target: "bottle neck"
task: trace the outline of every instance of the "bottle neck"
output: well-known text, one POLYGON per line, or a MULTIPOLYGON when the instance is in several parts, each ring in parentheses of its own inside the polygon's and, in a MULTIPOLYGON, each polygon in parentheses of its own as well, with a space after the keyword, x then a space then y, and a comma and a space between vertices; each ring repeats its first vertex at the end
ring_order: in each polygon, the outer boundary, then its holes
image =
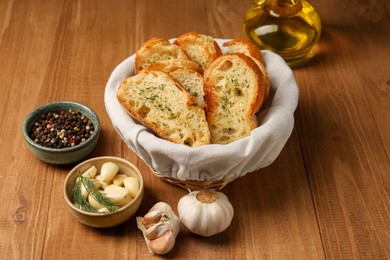
POLYGON ((267 12, 274 16, 279 17, 287 17, 292 16, 296 14, 302 10, 302 5, 301 0, 266 0, 265 7, 264 7, 267 12))

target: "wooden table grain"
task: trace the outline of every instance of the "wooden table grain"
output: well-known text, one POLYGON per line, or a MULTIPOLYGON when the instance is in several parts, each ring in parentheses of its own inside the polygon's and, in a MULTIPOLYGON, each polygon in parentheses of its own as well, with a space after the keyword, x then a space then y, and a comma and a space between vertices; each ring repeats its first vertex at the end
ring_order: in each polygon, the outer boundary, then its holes
MULTIPOLYGON (((279 156, 273 164, 236 180, 223 189, 233 204, 235 213, 232 223, 227 231, 209 238, 203 238, 182 230, 173 251, 161 258, 184 259, 390 259, 390 47, 390 4, 383 0, 361 1, 312 0, 322 19, 323 32, 316 49, 316 55, 307 65, 294 70, 300 93, 293 133, 279 156)), ((0 0, 0 6, 0 130, 0 259, 144 259, 153 258, 148 252, 141 233, 136 226, 135 217, 117 227, 106 229, 94 229, 77 222, 69 213, 62 196, 62 188, 66 173, 75 165, 57 166, 47 164, 35 158, 27 149, 24 143, 21 127, 26 116, 35 107, 54 100, 72 100, 86 104, 96 111, 101 121, 102 133, 97 147, 89 157, 108 155, 123 157, 137 165, 144 174, 146 187, 144 201, 137 214, 142 216, 156 201, 164 201, 172 205, 175 211, 178 200, 187 191, 157 179, 143 162, 127 147, 116 133, 105 111, 104 102, 105 85, 114 67, 133 53, 145 41, 154 36, 172 38, 189 31, 196 31, 220 38, 242 38, 241 21, 251 3, 251 0, 235 1, 229 0, 191 1, 77 0, 0 0)))

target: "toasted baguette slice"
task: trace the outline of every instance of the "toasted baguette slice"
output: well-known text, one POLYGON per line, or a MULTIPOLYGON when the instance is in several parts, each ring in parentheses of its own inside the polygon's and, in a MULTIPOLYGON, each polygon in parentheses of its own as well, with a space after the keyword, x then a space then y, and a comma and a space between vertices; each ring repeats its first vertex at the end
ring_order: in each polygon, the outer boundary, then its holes
POLYGON ((181 85, 194 97, 196 101, 195 104, 198 108, 204 109, 204 91, 203 76, 197 72, 193 70, 189 69, 179 69, 171 73, 172 76, 176 78, 181 85))
POLYGON ((223 43, 223 47, 224 46, 229 48, 229 53, 242 53, 250 57, 255 60, 256 64, 258 62, 264 64, 264 62, 263 57, 259 48, 251 42, 249 40, 243 39, 234 39, 223 43))
POLYGON ((264 60, 260 50, 258 47, 248 40, 244 39, 235 39, 224 43, 223 46, 228 47, 229 50, 228 53, 241 53, 246 55, 252 58, 256 63, 259 67, 264 76, 265 86, 265 99, 268 97, 270 89, 270 80, 267 73, 266 68, 264 64, 264 60))
POLYGON ((226 144, 250 135, 251 131, 257 127, 257 120, 255 115, 258 111, 264 99, 264 80, 261 71, 254 61, 246 55, 239 53, 234 53, 230 54, 224 54, 214 61, 206 71, 204 75, 206 112, 206 116, 211 134, 211 143, 226 144))
POLYGON ((212 37, 200 34, 196 32, 189 32, 178 37, 173 43, 181 47, 190 59, 196 62, 204 69, 208 68, 211 63, 222 54, 222 52, 219 46, 216 42, 212 37))
POLYGON ((137 73, 146 67, 158 61, 164 60, 177 59, 188 59, 188 58, 184 51, 176 45, 170 42, 166 39, 160 38, 152 38, 146 42, 137 50, 135 58, 135 72, 137 73))
POLYGON ((172 59, 168 60, 162 60, 150 65, 144 69, 153 70, 158 70, 163 71, 167 73, 171 73, 175 71, 175 70, 182 69, 184 68, 193 70, 203 75, 203 69, 195 62, 190 60, 184 59, 172 59))
POLYGON ((210 143, 210 134, 205 116, 204 110, 192 105, 194 99, 173 77, 166 73, 159 71, 149 71, 143 70, 138 74, 128 78, 120 85, 117 93, 117 97, 122 106, 127 110, 130 115, 154 131, 159 136, 174 143, 183 144, 193 147, 204 145, 210 143))

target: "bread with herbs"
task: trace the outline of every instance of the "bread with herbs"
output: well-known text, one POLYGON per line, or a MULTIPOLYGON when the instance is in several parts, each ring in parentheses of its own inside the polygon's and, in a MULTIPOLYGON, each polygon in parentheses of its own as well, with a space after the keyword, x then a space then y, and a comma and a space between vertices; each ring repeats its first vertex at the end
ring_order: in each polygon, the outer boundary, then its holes
POLYGON ((132 117, 151 129, 160 137, 178 144, 183 144, 193 147, 205 145, 210 143, 210 134, 204 111, 194 105, 195 98, 189 94, 173 76, 161 71, 156 71, 142 70, 137 74, 126 79, 118 88, 117 97, 120 103, 132 117))
POLYGON ((228 47, 228 53, 241 53, 246 55, 253 59, 258 66, 262 73, 264 77, 265 85, 265 99, 268 97, 270 89, 270 80, 267 73, 262 54, 259 48, 251 42, 249 40, 243 39, 234 39, 224 43, 223 46, 228 47))
POLYGON ((172 76, 176 78, 181 85, 195 98, 195 103, 193 104, 202 109, 204 109, 204 87, 203 76, 197 72, 193 70, 189 69, 179 69, 171 73, 172 76))
POLYGON ((152 38, 143 44, 137 51, 135 55, 135 73, 139 73, 143 69, 150 65, 162 60, 183 59, 189 59, 185 53, 181 48, 165 39, 161 38, 152 38))
POLYGON ((179 69, 190 69, 195 71, 202 75, 203 75, 203 69, 195 62, 190 60, 184 59, 170 59, 168 60, 161 60, 154 63, 146 67, 145 69, 152 70, 156 70, 163 71, 167 73, 171 73, 179 69))
POLYGON ((204 77, 204 85, 206 109, 206 117, 208 122, 211 135, 211 143, 226 144, 250 135, 251 131, 258 126, 256 115, 263 103, 265 91, 264 86, 264 76, 255 62, 249 57, 240 53, 223 54, 213 62, 208 69, 205 70, 204 77))
POLYGON ((194 61, 198 63, 202 69, 206 69, 215 59, 222 55, 222 51, 216 41, 210 36, 205 35, 194 32, 189 32, 182 35, 177 38, 173 43, 177 45, 185 52, 189 59, 194 61))

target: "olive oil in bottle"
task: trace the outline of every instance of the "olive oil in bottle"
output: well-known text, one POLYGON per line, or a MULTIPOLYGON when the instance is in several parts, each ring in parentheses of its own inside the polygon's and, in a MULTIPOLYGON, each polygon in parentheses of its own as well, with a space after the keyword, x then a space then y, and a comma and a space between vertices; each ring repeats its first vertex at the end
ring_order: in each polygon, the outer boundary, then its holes
POLYGON ((321 20, 314 8, 305 0, 255 0, 247 13, 243 22, 243 31, 245 36, 261 48, 270 50, 280 55, 290 67, 294 68, 302 64, 312 57, 313 53, 313 48, 319 39, 321 32, 321 20))

